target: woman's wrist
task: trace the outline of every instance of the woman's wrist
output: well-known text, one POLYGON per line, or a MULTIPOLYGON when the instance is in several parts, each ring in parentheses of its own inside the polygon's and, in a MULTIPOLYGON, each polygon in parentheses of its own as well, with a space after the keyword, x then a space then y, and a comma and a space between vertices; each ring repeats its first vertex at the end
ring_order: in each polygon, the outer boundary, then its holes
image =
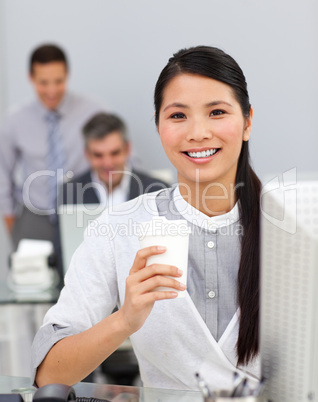
POLYGON ((123 341, 127 339, 133 332, 130 327, 129 324, 125 318, 125 316, 123 308, 120 308, 120 309, 113 313, 112 316, 114 318, 112 331, 116 336, 123 340, 123 341))

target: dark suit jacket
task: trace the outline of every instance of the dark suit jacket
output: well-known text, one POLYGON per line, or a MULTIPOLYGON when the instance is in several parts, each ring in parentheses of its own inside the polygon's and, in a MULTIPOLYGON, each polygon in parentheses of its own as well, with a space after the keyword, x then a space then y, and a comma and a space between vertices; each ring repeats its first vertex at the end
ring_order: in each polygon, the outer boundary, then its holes
MULTIPOLYGON (((63 204, 83 204, 100 203, 95 189, 92 184, 91 169, 83 174, 74 178, 73 180, 63 185, 63 190, 61 200, 63 204)), ((168 184, 158 179, 152 177, 144 173, 139 172, 135 170, 132 170, 129 192, 127 200, 135 198, 141 194, 156 191, 169 186, 168 184)))

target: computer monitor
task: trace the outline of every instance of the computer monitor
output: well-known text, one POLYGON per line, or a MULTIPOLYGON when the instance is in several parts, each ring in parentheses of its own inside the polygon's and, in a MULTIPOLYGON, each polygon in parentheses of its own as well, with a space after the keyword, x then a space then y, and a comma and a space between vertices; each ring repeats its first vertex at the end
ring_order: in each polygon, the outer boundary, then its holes
POLYGON ((299 402, 318 401, 318 180, 289 180, 273 181, 263 188, 261 200, 261 297, 260 320, 260 351, 262 363, 262 372, 267 380, 265 392, 268 399, 273 402, 299 402))
POLYGON ((104 207, 98 204, 70 204, 59 206, 58 210, 59 222, 59 230, 60 234, 63 268, 64 274, 65 274, 69 266, 73 254, 83 240, 84 232, 90 221, 94 220, 101 214, 104 209, 104 207))

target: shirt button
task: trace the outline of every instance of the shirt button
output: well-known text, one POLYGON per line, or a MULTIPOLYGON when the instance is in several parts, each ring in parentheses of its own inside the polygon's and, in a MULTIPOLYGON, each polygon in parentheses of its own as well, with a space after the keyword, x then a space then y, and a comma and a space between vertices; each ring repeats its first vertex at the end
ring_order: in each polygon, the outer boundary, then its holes
POLYGON ((207 244, 208 248, 212 249, 214 246, 215 245, 213 241, 209 241, 207 244))
POLYGON ((211 291, 208 292, 208 297, 212 299, 216 296, 215 292, 211 290, 211 291))

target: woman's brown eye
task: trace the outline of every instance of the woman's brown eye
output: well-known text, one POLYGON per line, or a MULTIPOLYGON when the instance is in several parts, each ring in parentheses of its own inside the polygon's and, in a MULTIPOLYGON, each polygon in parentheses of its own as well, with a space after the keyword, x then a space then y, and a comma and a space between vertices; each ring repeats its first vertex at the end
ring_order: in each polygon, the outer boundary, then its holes
POLYGON ((222 110, 215 110, 211 112, 211 115, 215 116, 224 114, 225 112, 222 110))
POLYGON ((170 118, 175 119, 181 119, 185 117, 186 116, 182 113, 176 113, 170 116, 172 117, 170 118))

